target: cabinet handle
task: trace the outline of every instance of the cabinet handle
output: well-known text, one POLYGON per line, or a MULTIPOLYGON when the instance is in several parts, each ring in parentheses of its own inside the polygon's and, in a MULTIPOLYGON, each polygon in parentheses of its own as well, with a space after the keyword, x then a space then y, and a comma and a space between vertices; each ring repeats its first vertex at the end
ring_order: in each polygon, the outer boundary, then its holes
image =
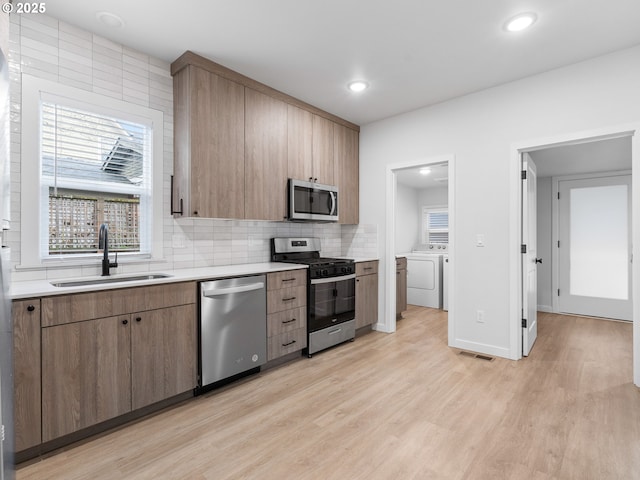
POLYGON ((289 282, 294 281, 297 279, 295 278, 289 278, 287 279, 283 279, 282 282, 289 282))
POLYGON ((362 269, 367 270, 371 270, 374 268, 372 267, 365 267, 362 269))
POLYGON ((141 320, 141 317, 136 317, 136 322, 141 322, 142 318, 141 320))
POLYGON ((35 310, 35 306, 33 305, 28 305, 27 309, 29 312, 33 312, 35 310))
POLYGON ((292 345, 296 343, 296 340, 292 340, 292 341, 287 343, 283 343, 282 346, 285 347, 292 345))
POLYGON ((282 320, 282 324, 288 324, 296 321, 298 319, 294 318, 289 320, 283 321, 282 320))
POLYGON ((283 298, 282 300, 283 302, 295 300, 298 297, 293 296, 295 297, 283 298))
POLYGON ((124 319, 123 321, 122 319, 122 324, 125 325, 127 325, 128 324, 128 320, 124 319))

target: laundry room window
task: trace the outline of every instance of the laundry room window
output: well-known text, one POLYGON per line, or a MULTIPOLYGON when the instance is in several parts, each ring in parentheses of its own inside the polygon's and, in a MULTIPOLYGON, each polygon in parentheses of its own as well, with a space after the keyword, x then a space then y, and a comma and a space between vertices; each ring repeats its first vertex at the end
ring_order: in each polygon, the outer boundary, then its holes
POLYGON ((448 209, 445 207, 430 207, 426 206, 422 208, 422 244, 448 244, 449 238, 448 209))

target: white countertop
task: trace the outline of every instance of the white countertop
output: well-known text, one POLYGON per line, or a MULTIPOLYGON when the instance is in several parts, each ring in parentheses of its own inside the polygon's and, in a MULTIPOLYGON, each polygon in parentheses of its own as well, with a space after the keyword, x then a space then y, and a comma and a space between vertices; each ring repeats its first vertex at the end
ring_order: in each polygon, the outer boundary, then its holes
POLYGON ((354 258, 352 257, 348 257, 353 260, 357 263, 363 262, 374 261, 379 261, 379 258, 375 257, 358 257, 354 258))
MULTIPOLYGON (((215 279, 219 278, 250 275, 308 268, 306 265, 274 262, 218 266, 175 270, 168 270, 156 272, 144 272, 114 275, 109 278, 141 276, 156 274, 167 274, 171 277, 91 285, 62 287, 55 287, 49 282, 55 282, 55 279, 14 282, 10 285, 9 298, 16 299, 29 298, 104 290, 152 285, 190 281, 215 279)), ((102 278, 100 277, 81 277, 76 279, 68 278, 60 279, 63 283, 76 280, 83 281, 102 278)))

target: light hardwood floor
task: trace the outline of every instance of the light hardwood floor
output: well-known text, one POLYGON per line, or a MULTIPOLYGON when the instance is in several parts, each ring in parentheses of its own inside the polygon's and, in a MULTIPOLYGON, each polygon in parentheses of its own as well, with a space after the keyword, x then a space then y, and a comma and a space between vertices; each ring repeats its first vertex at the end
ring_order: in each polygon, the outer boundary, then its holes
POLYGON ((17 480, 38 479, 341 479, 640 479, 640 391, 632 383, 632 324, 540 313, 539 337, 530 357, 516 362, 497 358, 490 362, 462 355, 446 346, 446 312, 410 306, 395 335, 374 332, 340 347, 265 372, 18 470, 17 480))

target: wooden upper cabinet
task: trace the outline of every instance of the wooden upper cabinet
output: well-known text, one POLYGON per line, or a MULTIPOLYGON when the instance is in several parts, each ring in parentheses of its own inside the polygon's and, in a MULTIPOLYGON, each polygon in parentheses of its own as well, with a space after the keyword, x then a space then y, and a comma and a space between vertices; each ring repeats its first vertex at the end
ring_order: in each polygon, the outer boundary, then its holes
POLYGON ((295 179, 333 185, 335 180, 334 169, 334 122, 318 115, 289 104, 288 131, 288 176, 295 179))
POLYGON ((183 216, 215 218, 244 218, 245 203, 245 151, 244 87, 240 84, 221 77, 197 66, 188 66, 174 75, 174 105, 175 127, 174 134, 175 154, 173 211, 183 208, 183 216))
POLYGON ((355 224, 359 223, 359 133, 355 130, 336 124, 334 126, 334 155, 336 178, 336 183, 339 189, 338 197, 339 213, 339 223, 344 224, 355 224))
POLYGON ((287 137, 288 145, 288 177, 300 180, 310 181, 313 177, 313 159, 312 155, 313 123, 313 114, 310 112, 292 105, 288 105, 287 137))
POLYGON ((244 218, 250 219, 282 221, 286 216, 287 152, 287 105, 283 102, 246 87, 245 94, 245 203, 244 218))
POLYGON ((313 181, 323 184, 330 185, 335 185, 334 164, 334 128, 336 125, 331 121, 318 115, 313 114, 313 129, 312 153, 313 159, 313 181))

